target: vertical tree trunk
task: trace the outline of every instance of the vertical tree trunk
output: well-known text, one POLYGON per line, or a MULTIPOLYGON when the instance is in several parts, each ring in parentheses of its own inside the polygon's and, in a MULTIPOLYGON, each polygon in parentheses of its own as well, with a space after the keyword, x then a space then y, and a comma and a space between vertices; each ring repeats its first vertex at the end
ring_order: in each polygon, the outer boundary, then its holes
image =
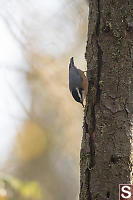
POLYGON ((88 68, 89 89, 84 116, 83 136, 82 141, 80 157, 80 200, 103 200, 107 199, 114 200, 118 200, 119 198, 118 188, 120 183, 132 183, 132 163, 131 148, 133 120, 133 0, 89 0, 89 15, 88 38, 86 53, 86 57, 88 68))

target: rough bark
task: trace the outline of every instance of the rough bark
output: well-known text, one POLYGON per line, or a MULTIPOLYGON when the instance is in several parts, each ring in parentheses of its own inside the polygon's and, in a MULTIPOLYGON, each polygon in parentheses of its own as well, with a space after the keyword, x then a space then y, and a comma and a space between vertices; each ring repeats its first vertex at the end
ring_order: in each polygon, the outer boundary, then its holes
POLYGON ((88 69, 89 91, 88 93, 84 115, 83 134, 80 157, 80 200, 103 200, 108 199, 115 200, 119 200, 118 191, 120 183, 132 183, 132 160, 131 147, 133 123, 133 0, 89 0, 89 14, 88 39, 86 53, 86 57, 88 69))

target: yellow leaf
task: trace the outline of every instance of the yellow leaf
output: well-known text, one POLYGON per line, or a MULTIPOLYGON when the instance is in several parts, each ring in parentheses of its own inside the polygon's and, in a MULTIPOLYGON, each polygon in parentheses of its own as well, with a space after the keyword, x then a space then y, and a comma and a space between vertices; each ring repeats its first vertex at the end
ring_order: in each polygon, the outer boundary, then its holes
POLYGON ((40 128, 38 124, 32 121, 28 120, 29 121, 25 121, 24 125, 18 134, 16 142, 16 146, 15 151, 21 160, 22 159, 24 161, 28 161, 33 159, 40 155, 40 154, 46 150, 47 144, 46 134, 44 130, 41 128, 40 128))

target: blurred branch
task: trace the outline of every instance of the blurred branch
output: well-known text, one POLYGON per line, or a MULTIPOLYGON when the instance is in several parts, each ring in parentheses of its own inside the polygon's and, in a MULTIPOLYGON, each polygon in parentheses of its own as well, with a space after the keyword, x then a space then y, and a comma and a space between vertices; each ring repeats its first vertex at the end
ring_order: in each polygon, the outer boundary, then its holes
MULTIPOLYGON (((5 16, 1 14, 0 15, 0 16, 3 20, 7 26, 7 27, 11 34, 14 38, 19 44, 19 46, 20 44, 22 48, 25 49, 25 46, 23 42, 22 41, 13 30, 11 27, 10 23, 9 22, 5 16)), ((20 31, 20 27, 18 30, 20 31)), ((11 17, 11 16, 10 15, 10 17, 11 17)), ((14 21, 14 20, 13 19, 13 21, 14 21)), ((16 24, 16 23, 15 22, 15 24, 16 24)))
POLYGON ((32 116, 23 103, 20 99, 16 92, 12 86, 7 79, 8 86, 10 87, 10 88, 15 97, 25 112, 26 114, 29 118, 30 119, 32 119, 32 116))

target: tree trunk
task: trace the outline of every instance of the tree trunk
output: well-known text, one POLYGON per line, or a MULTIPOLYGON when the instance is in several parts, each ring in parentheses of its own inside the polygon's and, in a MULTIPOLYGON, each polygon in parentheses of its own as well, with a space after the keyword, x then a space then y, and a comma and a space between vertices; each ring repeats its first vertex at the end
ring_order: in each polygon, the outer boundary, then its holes
POLYGON ((89 15, 88 38, 86 53, 86 57, 88 69, 89 88, 84 115, 83 134, 80 157, 80 200, 103 200, 107 199, 114 200, 119 200, 119 184, 126 183, 132 183, 132 162, 131 147, 133 124, 133 0, 89 0, 89 15))

